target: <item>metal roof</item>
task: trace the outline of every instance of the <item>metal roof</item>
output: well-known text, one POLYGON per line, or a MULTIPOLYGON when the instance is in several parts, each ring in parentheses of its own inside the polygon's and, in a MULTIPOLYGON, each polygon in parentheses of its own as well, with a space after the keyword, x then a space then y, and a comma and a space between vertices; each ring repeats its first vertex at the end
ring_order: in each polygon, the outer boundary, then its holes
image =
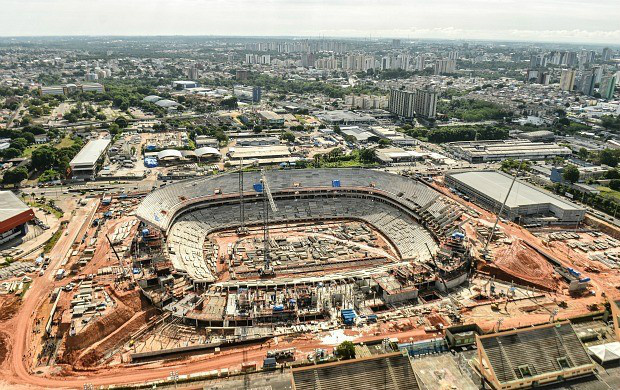
POLYGON ((210 147, 203 147, 195 150, 196 155, 199 156, 207 155, 211 154, 220 155, 220 153, 216 148, 210 147))
MULTIPOLYGON (((472 188, 476 189, 500 203, 503 203, 514 177, 506 174, 494 171, 473 171, 467 172, 450 174, 449 176, 472 188)), ((562 209, 569 209, 576 210, 581 208, 572 203, 547 193, 528 184, 517 180, 514 185, 507 200, 506 205, 511 208, 516 208, 520 206, 527 206, 539 204, 552 204, 562 209)))
POLYGON ((182 158, 182 154, 179 150, 171 149, 165 149, 167 150, 160 151, 157 155, 157 159, 159 160, 173 157, 178 159, 182 158))
POLYGON ((90 165, 94 166, 111 142, 111 139, 97 139, 89 141, 71 161, 70 164, 71 167, 77 166, 90 165))
POLYGON ((0 221, 4 221, 15 216, 20 214, 31 209, 28 206, 11 191, 0 191, 0 221))

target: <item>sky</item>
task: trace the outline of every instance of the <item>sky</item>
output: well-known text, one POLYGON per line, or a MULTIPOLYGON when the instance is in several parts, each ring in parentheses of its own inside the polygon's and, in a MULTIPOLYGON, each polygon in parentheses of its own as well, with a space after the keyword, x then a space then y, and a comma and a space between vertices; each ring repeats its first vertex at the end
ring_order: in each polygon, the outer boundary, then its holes
POLYGON ((473 39, 620 44, 620 0, 338 0, 0 0, 0 36, 111 35, 196 35, 241 36, 285 36, 429 39, 473 39))

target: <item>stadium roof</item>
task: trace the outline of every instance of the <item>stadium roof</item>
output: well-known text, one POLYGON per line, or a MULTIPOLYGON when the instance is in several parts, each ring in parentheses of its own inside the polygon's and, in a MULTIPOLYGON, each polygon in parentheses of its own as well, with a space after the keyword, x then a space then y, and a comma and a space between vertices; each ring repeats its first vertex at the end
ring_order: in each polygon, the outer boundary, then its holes
POLYGON ((32 209, 28 206, 11 191, 0 191, 0 234, 28 221, 34 217, 32 209))
POLYGON ((582 343, 569 322, 553 324, 548 324, 536 327, 504 332, 479 337, 481 352, 485 360, 493 371, 498 382, 503 385, 510 382, 529 381, 535 381, 537 377, 547 376, 551 374, 566 375, 576 369, 582 376, 585 371, 594 369, 594 365, 582 343))
POLYGON ((397 353, 377 356, 365 358, 349 360, 294 369, 293 374, 294 389, 299 390, 313 390, 317 389, 346 390, 404 389, 417 390, 420 386, 412 367, 408 356, 397 353))
MULTIPOLYGON (((479 190, 499 203, 503 203, 511 185, 513 177, 504 173, 493 171, 470 171, 472 172, 453 173, 448 175, 453 178, 470 187, 479 190)), ((505 205, 511 208, 540 204, 552 204, 564 209, 571 209, 576 210, 581 208, 571 202, 567 201, 536 188, 526 183, 516 180, 505 205)))
POLYGON ((90 140, 71 161, 70 164, 71 167, 78 166, 86 166, 84 165, 94 166, 98 160, 107 148, 111 142, 111 139, 102 139, 90 140))

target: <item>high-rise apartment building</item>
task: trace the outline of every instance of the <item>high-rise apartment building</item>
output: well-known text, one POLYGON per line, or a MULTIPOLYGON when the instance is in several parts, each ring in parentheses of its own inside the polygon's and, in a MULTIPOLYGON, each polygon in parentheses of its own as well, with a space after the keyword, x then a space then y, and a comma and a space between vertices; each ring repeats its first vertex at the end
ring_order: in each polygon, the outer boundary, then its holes
POLYGON ((424 89, 417 89, 415 98, 414 107, 415 112, 417 116, 420 116, 426 119, 434 119, 436 115, 437 102, 438 96, 438 92, 428 87, 424 89))
POLYGON ((446 59, 438 59, 440 60, 436 60, 435 64, 434 73, 437 75, 447 74, 451 74, 455 73, 456 69, 456 60, 446 59))
POLYGON ((392 89, 390 92, 390 96, 388 104, 388 111, 399 116, 399 117, 412 118, 415 116, 415 100, 416 92, 412 91, 409 91, 392 89))
POLYGON ((610 75, 602 78, 600 85, 599 92, 601 94, 601 98, 608 100, 612 99, 614 95, 616 84, 616 75, 610 75))
POLYGON ((576 71, 573 69, 563 69, 561 74, 560 81, 560 89, 563 91, 571 91, 574 89, 575 83, 576 71))
POLYGON ((410 119, 416 116, 428 119, 434 119, 436 115, 438 92, 428 87, 418 89, 415 91, 398 90, 394 89, 390 91, 390 96, 387 110, 401 117, 410 119))

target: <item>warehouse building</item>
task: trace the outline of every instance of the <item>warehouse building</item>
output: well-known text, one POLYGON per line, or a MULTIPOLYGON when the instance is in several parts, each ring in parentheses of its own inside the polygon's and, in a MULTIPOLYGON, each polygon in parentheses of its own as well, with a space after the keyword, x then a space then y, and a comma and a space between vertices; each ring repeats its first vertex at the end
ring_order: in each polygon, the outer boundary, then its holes
MULTIPOLYGON (((516 180, 504 207, 501 216, 509 220, 523 224, 576 224, 583 220, 586 210, 573 203, 524 182, 516 180)), ((472 171, 448 174, 444 177, 446 185, 469 196, 473 202, 490 211, 499 212, 513 181, 513 177, 504 173, 495 171, 472 171)))
POLYGON ((552 159, 556 157, 567 157, 571 156, 572 152, 569 148, 552 143, 532 142, 529 140, 501 140, 499 141, 476 141, 454 142, 447 144, 447 148, 450 150, 458 157, 473 163, 479 163, 497 161, 501 161, 506 159, 525 160, 541 160, 552 159))
POLYGON ((90 140, 70 162, 70 165, 72 173, 72 178, 78 180, 89 180, 94 178, 101 165, 111 141, 110 139, 98 139, 94 140, 90 140))
POLYGON ((477 365, 486 381, 490 384, 492 389, 521 389, 537 387, 552 383, 563 382, 572 378, 591 376, 595 367, 586 350, 569 321, 555 324, 548 324, 536 327, 502 332, 490 335, 476 336, 478 351, 477 365))
POLYGON ((27 231, 27 223, 34 218, 34 211, 29 207, 12 192, 10 191, 0 191, 0 244, 4 244, 12 239, 25 234, 27 231))

